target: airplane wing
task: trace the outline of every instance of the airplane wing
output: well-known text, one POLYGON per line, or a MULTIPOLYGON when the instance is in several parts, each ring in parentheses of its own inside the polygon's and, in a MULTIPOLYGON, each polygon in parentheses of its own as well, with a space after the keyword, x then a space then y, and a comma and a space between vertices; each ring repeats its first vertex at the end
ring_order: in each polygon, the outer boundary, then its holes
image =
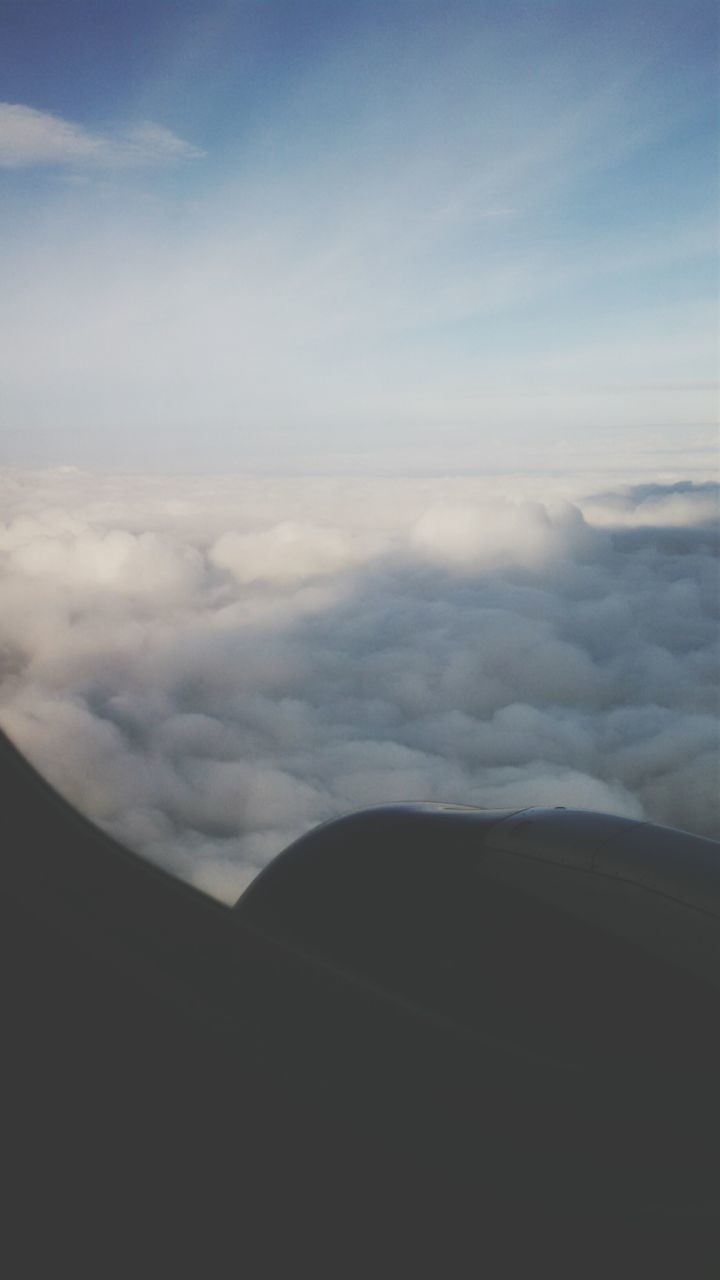
POLYGON ((247 1235, 270 1215, 276 1227, 263 1237, 270 1253, 294 1225, 318 1245, 340 1230, 370 1256, 389 1232, 407 1260, 454 1248, 467 1258, 499 1232, 506 1246, 539 1227, 567 1239, 577 1223, 585 1241, 629 1226, 657 1241, 664 1226, 717 1223, 720 1041, 720 844, 684 833, 606 815, 568 810, 487 811, 438 804, 385 806, 324 824, 275 859, 230 909, 127 852, 72 809, 0 735, 5 963, 5 1163, 12 1187, 8 1213, 15 1225, 29 1219, 77 1243, 77 1206, 82 1204, 82 1235, 134 1239, 139 1226, 164 1224, 166 1246, 202 1221, 208 1240, 247 1235))

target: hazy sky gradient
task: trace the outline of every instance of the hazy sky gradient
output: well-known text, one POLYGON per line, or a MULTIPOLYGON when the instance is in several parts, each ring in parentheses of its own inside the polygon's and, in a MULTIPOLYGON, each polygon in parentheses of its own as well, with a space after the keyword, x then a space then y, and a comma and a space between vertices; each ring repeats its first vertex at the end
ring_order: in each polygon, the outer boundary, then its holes
POLYGON ((703 3, 566 3, 340 2, 108 3, 5 0, 0 17, 0 384, 0 462, 145 467, 438 468, 556 466, 570 452, 711 447, 716 402, 717 60, 715 5, 703 3))

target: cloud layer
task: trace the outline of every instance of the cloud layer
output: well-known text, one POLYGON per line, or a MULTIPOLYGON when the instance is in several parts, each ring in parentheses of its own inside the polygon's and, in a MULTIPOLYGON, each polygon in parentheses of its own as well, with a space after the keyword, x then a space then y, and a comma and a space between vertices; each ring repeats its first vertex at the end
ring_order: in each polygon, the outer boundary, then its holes
POLYGON ((564 804, 644 817, 720 838, 717 737, 717 485, 653 483, 569 496, 566 485, 466 479, 113 477, 61 471, 7 473, 0 482, 5 524, 0 524, 0 723, 72 802, 126 842, 220 897, 232 899, 268 859, 312 824, 352 808, 392 800, 434 799, 490 806, 564 804))

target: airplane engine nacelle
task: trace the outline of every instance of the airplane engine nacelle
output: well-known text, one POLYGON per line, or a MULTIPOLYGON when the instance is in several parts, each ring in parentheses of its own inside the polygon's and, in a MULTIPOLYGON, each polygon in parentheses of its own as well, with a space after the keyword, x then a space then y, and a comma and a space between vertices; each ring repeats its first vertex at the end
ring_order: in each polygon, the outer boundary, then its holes
POLYGON ((318 975, 318 986, 343 996, 318 1003, 318 1019, 303 1032, 304 1051, 334 1064, 323 1077, 324 1097, 337 1088, 339 1117, 348 1111, 342 1081, 364 1081, 352 1104, 366 1129, 398 1130, 400 1146, 421 1138, 427 1166, 437 1169, 444 1150, 491 1171, 495 1190, 505 1181, 516 1196, 565 1203, 587 1202, 597 1195, 635 1208, 683 1201, 711 1188, 720 1129, 716 1085, 720 1063, 720 844, 685 833, 612 816, 569 810, 488 811, 447 805, 401 805, 368 810, 325 824, 296 842, 259 876, 236 904, 237 922, 318 975))

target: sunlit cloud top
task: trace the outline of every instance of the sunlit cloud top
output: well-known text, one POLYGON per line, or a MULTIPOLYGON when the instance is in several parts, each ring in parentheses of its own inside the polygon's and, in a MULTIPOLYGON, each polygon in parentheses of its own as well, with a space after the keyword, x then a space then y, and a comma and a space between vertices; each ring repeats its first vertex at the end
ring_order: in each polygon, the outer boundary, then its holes
POLYGON ((716 17, 706 3, 575 3, 329 2, 126 3, 103 10, 88 1, 4 5, 0 35, 0 184, 4 195, 0 226, 0 373, 3 389, 0 459, 28 463, 219 466, 318 464, 456 467, 597 447, 598 436, 706 440, 716 405, 716 17))

